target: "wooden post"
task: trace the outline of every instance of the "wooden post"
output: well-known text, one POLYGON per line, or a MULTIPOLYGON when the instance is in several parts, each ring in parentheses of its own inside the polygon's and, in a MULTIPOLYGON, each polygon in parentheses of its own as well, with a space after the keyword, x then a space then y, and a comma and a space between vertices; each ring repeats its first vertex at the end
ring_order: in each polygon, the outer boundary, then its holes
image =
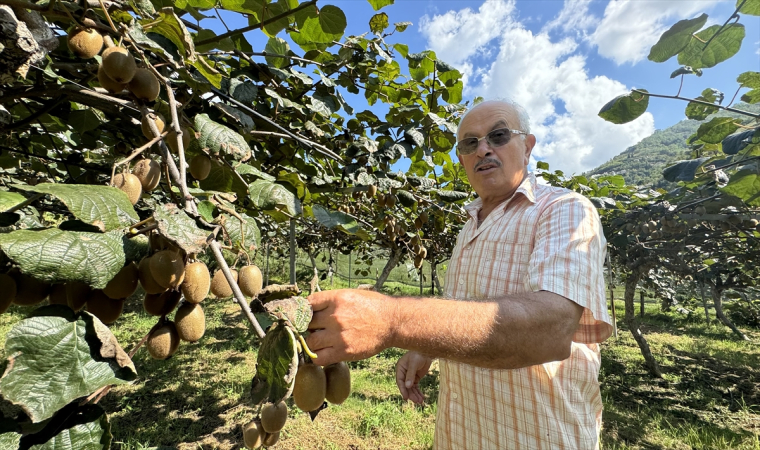
POLYGON ((348 288, 352 287, 351 286, 351 277, 352 273, 351 262, 351 251, 348 255, 348 288))
POLYGON ((264 286, 268 286, 269 285, 270 265, 270 245, 272 244, 267 243, 266 247, 266 253, 265 274, 265 279, 264 286))
POLYGON ((420 292, 420 296, 423 296, 423 267, 420 267, 419 272, 419 282, 420 292))
POLYGON ((611 269, 611 264, 609 255, 609 251, 606 256, 606 260, 608 271, 609 280, 610 300, 610 304, 612 316, 614 337, 617 338, 618 334, 615 305, 614 298, 614 286, 611 269))
POLYGON ((642 290, 638 292, 640 292, 640 317, 643 318, 645 314, 644 297, 644 291, 642 290))
POLYGON ((708 306, 705 298, 704 289, 704 283, 700 282, 700 286, 702 302, 706 318, 707 324, 710 325, 711 321, 708 310, 708 306))
POLYGON ((296 242, 295 238, 296 228, 296 223, 295 219, 290 219, 290 240, 289 244, 290 250, 290 284, 296 284, 296 242))

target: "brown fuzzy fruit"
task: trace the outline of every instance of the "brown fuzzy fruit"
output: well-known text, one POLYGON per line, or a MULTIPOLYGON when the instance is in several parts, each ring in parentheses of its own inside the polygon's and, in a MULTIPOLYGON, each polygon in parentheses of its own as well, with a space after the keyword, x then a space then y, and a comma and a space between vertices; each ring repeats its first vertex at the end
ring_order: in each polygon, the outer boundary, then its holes
POLYGON ((185 278, 181 286, 181 289, 186 301, 190 303, 199 303, 207 297, 209 293, 211 282, 210 274, 206 265, 200 260, 185 266, 185 278))
POLYGON ((134 293, 137 288, 139 277, 138 266, 132 262, 130 262, 118 272, 116 276, 108 282, 105 288, 103 288, 103 293, 112 299, 120 299, 128 297, 134 293))
POLYGON ((88 284, 76 281, 73 281, 66 284, 67 303, 70 308, 77 312, 81 310, 85 305, 92 289, 88 284))
MULTIPOLYGON (((224 274, 221 270, 217 270, 214 275, 211 284, 210 289, 212 294, 213 294, 218 298, 224 298, 232 296, 233 292, 224 274)), ((235 269, 230 269, 233 278, 237 283, 238 277, 238 273, 235 269)))
POLYGON ((249 297, 256 297, 263 287, 263 277, 259 268, 255 265, 249 265, 241 268, 239 272, 238 284, 243 294, 249 297))
POLYGON ((264 438, 261 444, 265 447, 269 447, 273 446, 279 441, 280 433, 281 432, 278 432, 274 433, 266 433, 264 438))
POLYGON ((172 356, 177 351, 180 341, 174 322, 169 321, 155 330, 150 336, 145 344, 150 355, 155 359, 163 360, 172 356))
POLYGON ((126 173, 122 173, 114 175, 113 186, 121 190, 126 193, 132 205, 135 205, 140 199, 142 192, 142 187, 139 179, 132 174, 126 173))
POLYGON ((324 402, 326 394, 326 380, 325 373, 321 366, 311 363, 307 363, 299 366, 295 379, 295 383, 292 396, 297 407, 303 411, 308 412, 316 410, 321 407, 324 402))
POLYGON ((24 306, 35 305, 42 302, 48 295, 51 289, 50 285, 40 281, 30 276, 17 272, 13 276, 17 289, 16 295, 13 301, 14 304, 24 306))
POLYGON ((10 276, 6 274, 0 274, 0 314, 4 313, 10 306, 13 302, 16 296, 17 288, 15 280, 10 276))
POLYGON ((161 286, 168 289, 178 287, 183 280, 185 267, 181 253, 173 250, 163 250, 153 255, 150 260, 150 272, 154 280, 161 286))
MULTIPOLYGON (((143 116, 141 123, 141 129, 144 136, 149 139, 153 139, 154 136, 150 128, 150 116, 143 116)), ((164 117, 160 114, 155 114, 155 118, 153 120, 157 128, 159 135, 163 132, 165 128, 165 122, 164 117)))
POLYGON ((107 325, 114 323, 122 313, 125 301, 125 298, 117 299, 113 299, 109 297, 101 290, 93 290, 87 300, 87 311, 94 315, 102 322, 107 325))
POLYGON ((144 192, 150 192, 158 186, 161 178, 161 172, 159 163, 150 159, 143 159, 137 163, 133 169, 133 174, 140 180, 142 188, 144 192))
POLYGON ((416 269, 420 269, 421 268, 423 264, 424 258, 419 255, 416 255, 414 258, 414 266, 416 269))
POLYGON ((48 298, 49 304, 68 305, 66 284, 54 284, 52 288, 48 298))
POLYGON ((163 316, 167 315, 173 311, 179 303, 181 299, 181 294, 177 291, 168 290, 160 294, 146 294, 143 301, 143 309, 149 314, 155 316, 163 316))
POLYGON ((144 290, 149 294, 159 294, 167 290, 157 283, 153 277, 150 270, 150 261, 151 257, 144 257, 140 262, 138 268, 138 275, 140 283, 144 290))
POLYGON ((148 69, 139 68, 135 72, 134 76, 128 84, 128 90, 139 99, 152 102, 158 97, 160 90, 160 85, 158 80, 154 74, 148 69))
POLYGON ((187 342, 196 342, 205 334, 205 315, 201 305, 185 302, 177 310, 174 320, 180 339, 187 342))
POLYGON ((288 414, 287 406, 283 400, 276 404, 268 403, 264 404, 261 410, 261 427, 268 433, 277 433, 282 430, 287 420, 288 414))
POLYGON ((326 400, 331 403, 336 404, 341 404, 349 397, 351 390, 351 379, 350 370, 348 366, 344 361, 324 367, 326 379, 326 400))
POLYGON ((191 175, 196 179, 200 181, 205 180, 208 176, 211 170, 211 159, 204 153, 202 153, 197 155, 190 161, 189 168, 191 175))
POLYGON ((78 28, 69 33, 67 40, 68 47, 74 55, 80 58, 88 59, 93 57, 100 53, 104 43, 103 38, 95 29, 86 29, 78 28))
POLYGON ((244 444, 247 449, 254 450, 260 448, 263 444, 263 438, 266 433, 261 426, 261 422, 257 420, 253 420, 247 424, 243 428, 243 434, 244 444))
POLYGON ((102 65, 106 75, 112 80, 118 83, 126 84, 131 82, 137 71, 135 60, 126 48, 122 47, 112 47, 106 49, 102 55, 102 65))
POLYGON ((367 193, 368 197, 374 197, 377 193, 377 186, 373 185, 369 185, 367 193))
POLYGON ((102 87, 110 92, 115 93, 119 93, 125 90, 127 86, 126 83, 120 83, 113 80, 107 75, 102 65, 100 65, 98 69, 97 76, 99 82, 102 87))
MULTIPOLYGON (((172 129, 164 139, 164 141, 173 153, 176 154, 178 153, 178 148, 176 134, 172 129)), ((182 135, 183 149, 186 150, 190 144, 194 133, 192 130, 186 127, 182 127, 182 135)))

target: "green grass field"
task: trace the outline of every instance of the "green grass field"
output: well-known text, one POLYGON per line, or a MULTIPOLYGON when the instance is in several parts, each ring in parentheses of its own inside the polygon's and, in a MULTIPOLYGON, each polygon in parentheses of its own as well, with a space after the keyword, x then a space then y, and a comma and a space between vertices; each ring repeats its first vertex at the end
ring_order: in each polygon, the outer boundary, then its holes
MULTIPOLYGON (((619 338, 612 338, 603 345, 602 390, 605 408, 602 441, 603 449, 760 449, 760 332, 745 329, 754 342, 739 341, 723 326, 705 324, 703 317, 688 318, 658 312, 656 304, 648 304, 642 329, 665 373, 664 380, 649 377, 631 334, 621 326, 619 338)), ((115 388, 100 402, 110 415, 115 449, 132 450, 165 447, 180 449, 242 449, 241 426, 252 418, 256 410, 249 404, 249 389, 255 366, 257 343, 234 301, 208 299, 203 302, 207 318, 207 334, 196 344, 183 343, 175 356, 166 361, 153 361, 143 348, 133 358, 140 377, 134 384, 115 388)), ((402 401, 395 385, 394 364, 402 352, 392 348, 368 360, 352 363, 353 394, 342 406, 330 406, 312 422, 306 414, 291 408, 290 418, 276 449, 428 449, 432 447, 437 391, 437 364, 422 384, 429 403, 421 408, 402 401)), ((128 352, 156 322, 142 311, 139 297, 129 302, 125 313, 111 329, 128 352)), ((0 338, 32 309, 15 307, 0 317, 0 338)), ((623 316, 623 302, 615 304, 620 324, 623 316)), ((388 286, 395 291, 412 290, 401 286, 388 286)), ((343 283, 336 279, 335 288, 343 283)))

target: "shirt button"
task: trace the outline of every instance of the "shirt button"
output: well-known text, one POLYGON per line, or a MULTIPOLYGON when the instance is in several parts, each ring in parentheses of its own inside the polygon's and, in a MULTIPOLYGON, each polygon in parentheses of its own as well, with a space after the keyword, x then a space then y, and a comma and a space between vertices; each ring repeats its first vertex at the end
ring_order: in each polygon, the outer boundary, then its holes
POLYGON ((459 282, 460 285, 463 285, 464 284, 464 280, 462 279, 460 279, 459 282))
POLYGON ((451 396, 453 400, 457 400, 458 398, 458 394, 454 393, 452 393, 451 396))

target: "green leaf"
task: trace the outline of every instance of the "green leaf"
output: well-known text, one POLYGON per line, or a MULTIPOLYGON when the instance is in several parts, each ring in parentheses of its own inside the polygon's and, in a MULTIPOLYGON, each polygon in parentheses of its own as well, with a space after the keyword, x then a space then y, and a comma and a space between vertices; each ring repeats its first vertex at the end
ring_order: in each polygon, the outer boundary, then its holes
POLYGON ((754 89, 760 89, 760 72, 749 71, 741 74, 737 78, 737 82, 741 84, 739 86, 754 89))
POLYGON ((456 104, 462 101, 463 82, 461 80, 456 82, 453 86, 447 87, 443 93, 442 97, 444 101, 450 104, 456 104))
POLYGON ((292 330, 283 323, 275 323, 268 331, 261 344, 257 357, 256 373, 252 381, 251 396, 253 404, 258 405, 268 401, 275 403, 287 399, 292 393, 299 361, 296 339, 292 330))
POLYGON ((67 121, 76 132, 83 134, 99 127, 103 120, 91 109, 87 109, 83 110, 71 111, 67 121))
POLYGON ((153 216, 158 225, 158 230, 161 235, 189 254, 199 254, 206 248, 206 241, 211 231, 200 229, 196 222, 183 211, 173 204, 164 204, 155 209, 153 216))
POLYGON ((0 448, 12 450, 18 449, 20 441, 22 435, 12 431, 11 431, 0 434, 0 448))
POLYGON ((236 217, 229 217, 226 223, 226 228, 233 245, 242 249, 247 253, 254 251, 260 246, 261 238, 260 231, 256 222, 253 218, 245 214, 240 214, 244 221, 240 222, 236 217))
POLYGON ((249 185, 249 197, 256 207, 263 210, 269 210, 278 209, 288 213, 292 217, 300 215, 302 211, 300 202, 293 193, 281 185, 270 181, 261 179, 256 181, 249 185))
MULTIPOLYGON (((248 194, 248 186, 241 180, 235 174, 227 165, 214 160, 212 160, 211 170, 207 178, 199 183, 201 188, 206 191, 233 192, 240 198, 245 198, 248 194)), ((238 170, 242 170, 240 165, 238 170)))
POLYGON ((37 309, 32 316, 17 323, 6 335, 5 351, 8 356, 8 368, 0 381, 0 391, 4 398, 21 407, 35 423, 48 419, 57 411, 75 399, 86 396, 107 385, 122 384, 135 379, 137 375, 131 360, 118 343, 112 332, 95 317, 86 312, 75 313, 70 308, 59 305, 51 305, 37 309))
POLYGON ((264 306, 265 309, 272 319, 279 321, 285 321, 299 333, 305 333, 313 316, 313 312, 310 304, 306 298, 298 296, 294 296, 289 298, 267 302, 264 306))
POLYGON ((26 191, 52 195, 64 203, 71 213, 79 220, 88 224, 95 226, 102 231, 109 231, 127 227, 137 222, 139 218, 127 196, 124 192, 116 188, 108 186, 82 185, 72 185, 56 183, 43 183, 35 186, 21 185, 14 185, 15 187, 26 191))
POLYGON ((728 155, 733 155, 744 149, 751 144, 756 144, 760 143, 760 131, 756 130, 750 130, 743 132, 734 134, 727 137, 722 141, 721 146, 724 153, 728 155))
MULTIPOLYGON (((197 52, 207 52, 216 49, 224 51, 231 51, 235 49, 235 45, 231 38, 228 37, 218 41, 194 47, 197 52)), ((216 33, 208 29, 201 29, 194 36, 194 42, 211 39, 217 36, 216 33)))
POLYGON ((255 15, 260 21, 263 13, 264 6, 267 2, 267 0, 221 0, 221 4, 222 8, 231 11, 255 15))
POLYGON ((393 45, 393 47, 402 57, 406 58, 408 54, 408 45, 398 43, 393 45))
POLYGON ((736 5, 737 9, 744 1, 744 5, 741 8, 739 12, 743 14, 753 15, 756 16, 760 16, 760 0, 746 0, 746 2, 743 0, 737 0, 736 5))
POLYGON ((408 191, 404 190, 398 190, 397 195, 399 201, 404 207, 411 208, 417 203, 417 201, 413 194, 408 191))
MULTIPOLYGON (((273 37, 268 40, 265 48, 265 52, 281 55, 288 55, 290 51, 289 45, 284 39, 273 37)), ((267 56, 266 57, 267 64, 273 67, 280 68, 287 67, 291 61, 287 58, 267 56)))
POLYGON ((394 0, 368 0, 369 3, 375 11, 377 11, 386 6, 394 4, 394 0))
POLYGON ((71 281, 82 281, 97 289, 102 289, 119 271, 124 266, 125 256, 122 244, 121 233, 113 232, 103 234, 65 231, 55 228, 37 231, 20 230, 5 234, 0 234, 0 247, 13 262, 18 265, 23 273, 48 283, 61 283, 71 281))
POLYGON ((698 139, 706 143, 717 144, 738 129, 738 126, 731 117, 715 117, 711 121, 701 124, 697 131, 697 135, 698 139))
POLYGON ((316 204, 311 207, 312 214, 317 221, 324 226, 331 229, 334 228, 344 232, 350 235, 356 235, 361 229, 359 223, 352 217, 340 211, 330 211, 319 205, 316 204))
POLYGON ((330 5, 326 5, 319 10, 319 22, 322 29, 325 33, 335 35, 343 35, 344 32, 347 25, 346 17, 343 11, 336 6, 330 5))
POLYGON ((731 176, 728 184, 720 189, 723 192, 738 198, 747 204, 754 207, 760 207, 760 177, 756 170, 741 170, 731 176))
MULTIPOLYGON (((685 114, 689 119, 696 120, 703 120, 712 114, 718 111, 719 109, 717 106, 707 105, 703 103, 693 102, 689 102, 685 110, 685 114)), ((705 98, 699 97, 696 99, 705 101, 705 98)))
POLYGON ((228 81, 230 83, 228 91, 233 98, 244 104, 251 105, 255 102, 258 92, 258 86, 250 81, 242 81, 234 78, 228 81))
POLYGON ((198 146, 202 149, 207 149, 211 155, 225 155, 230 156, 236 160, 242 161, 251 157, 251 150, 244 138, 239 134, 231 129, 210 119, 207 114, 199 114, 195 116, 195 128, 200 135, 196 141, 198 146))
POLYGON ((208 59, 202 56, 199 56, 190 62, 190 65, 195 68, 200 76, 208 83, 218 89, 221 87, 223 77, 222 74, 212 69, 208 59))
POLYGON ((388 15, 385 13, 378 13, 371 18, 369 22, 370 29, 374 34, 380 35, 389 25, 388 15))
POLYGON ((195 46, 192 37, 183 23, 171 8, 165 8, 160 11, 157 18, 151 17, 140 21, 141 25, 150 24, 150 32, 158 34, 165 37, 175 45, 179 53, 186 59, 191 62, 195 59, 195 46))
POLYGON ((668 181, 672 182, 683 181, 692 181, 695 177, 697 169, 703 164, 711 158, 705 157, 696 159, 679 161, 663 170, 663 178, 668 181))
POLYGON ((41 432, 33 434, 34 438, 44 438, 54 433, 46 442, 29 447, 30 450, 71 450, 72 448, 92 450, 109 450, 112 437, 110 430, 111 429, 107 414, 99 405, 89 405, 89 404, 70 412, 66 408, 62 409, 41 432), (64 413, 60 421, 56 420, 61 413, 64 413))
POLYGON ((327 5, 318 11, 316 9, 309 8, 301 12, 300 16, 303 22, 298 33, 291 33, 291 38, 303 48, 308 51, 304 44, 308 43, 315 44, 328 44, 341 39, 345 30, 347 23, 344 13, 337 7, 331 5, 327 5))
POLYGON ((728 24, 720 33, 711 40, 706 48, 705 44, 721 29, 721 25, 715 25, 699 32, 690 40, 688 45, 678 54, 678 63, 682 65, 690 66, 694 69, 709 68, 732 57, 739 51, 743 39, 745 35, 745 27, 741 24, 728 24))
POLYGON ((454 202, 468 198, 469 194, 465 192, 461 192, 448 190, 439 190, 435 192, 441 200, 449 203, 454 202))
POLYGON ((754 89, 742 95, 741 100, 741 101, 752 104, 760 102, 760 89, 754 89))
POLYGON ((679 53, 689 42, 692 38, 692 34, 701 29, 707 21, 707 13, 693 19, 682 20, 673 25, 670 29, 663 33, 657 43, 651 49, 647 59, 656 62, 664 62, 679 53))
POLYGON ((205 221, 210 222, 214 222, 214 213, 217 208, 215 204, 207 200, 203 200, 197 205, 198 213, 202 216, 205 221))
POLYGON ((543 161, 537 161, 536 166, 537 169, 542 170, 549 170, 549 165, 547 162, 543 161))
POLYGON ((27 200, 24 196, 18 193, 5 191, 0 191, 0 212, 4 212, 10 209, 23 203, 27 200))
POLYGON ((406 21, 402 22, 400 22, 394 23, 395 30, 398 32, 404 32, 408 27, 412 25, 412 22, 406 21))
MULTIPOLYGON (((647 109, 649 100, 649 96, 632 90, 629 94, 619 96, 612 100, 602 107, 598 115, 609 122, 617 124, 622 124, 630 122, 641 116, 647 109)), ((638 91, 647 92, 645 89, 638 89, 638 91)))

